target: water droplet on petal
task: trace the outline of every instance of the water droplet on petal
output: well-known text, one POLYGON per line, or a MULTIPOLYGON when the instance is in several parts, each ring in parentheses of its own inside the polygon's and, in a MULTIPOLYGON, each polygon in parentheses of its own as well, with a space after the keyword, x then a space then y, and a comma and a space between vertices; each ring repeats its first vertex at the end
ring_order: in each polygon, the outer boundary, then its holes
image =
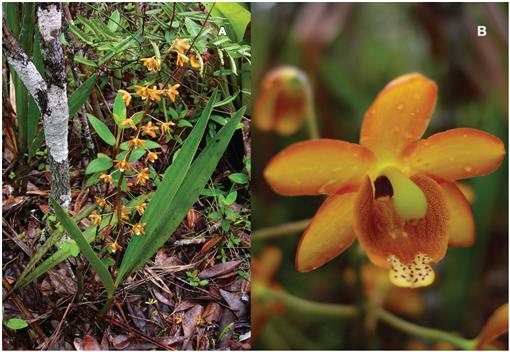
POLYGON ((397 110, 403 110, 404 109, 404 105, 405 104, 401 103, 397 106, 397 110))
POLYGON ((465 171, 467 172, 471 172, 473 170, 472 166, 468 165, 467 164, 464 168, 465 171))

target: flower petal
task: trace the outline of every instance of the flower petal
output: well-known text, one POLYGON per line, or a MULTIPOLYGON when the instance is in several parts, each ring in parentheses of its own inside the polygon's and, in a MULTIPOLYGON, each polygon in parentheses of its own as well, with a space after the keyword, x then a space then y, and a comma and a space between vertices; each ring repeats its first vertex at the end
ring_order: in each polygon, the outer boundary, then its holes
POLYGON ((468 247, 473 245, 475 240, 475 224, 472 210, 468 201, 456 184, 450 182, 441 184, 443 190, 449 213, 449 223, 448 227, 449 239, 449 245, 451 246, 468 247))
POLYGON ((437 89, 436 83, 419 73, 412 73, 397 78, 388 84, 379 94, 366 113, 361 130, 360 144, 372 150, 380 160, 393 160, 408 144, 417 140, 422 136, 427 127, 436 103, 437 89))
POLYGON ((400 158, 403 164, 410 168, 410 173, 425 173, 435 178, 451 181, 488 174, 497 169, 501 163, 505 153, 504 143, 498 138, 484 131, 468 128, 458 128, 435 134, 428 138, 412 144, 403 151, 400 158))
POLYGON ((303 234, 298 246, 295 264, 298 271, 303 272, 307 272, 316 269, 337 256, 350 246, 355 239, 353 207, 356 193, 348 193, 337 196, 332 196, 326 199, 317 212, 312 221, 303 234))
POLYGON ((506 303, 500 307, 492 314, 479 335, 477 339, 477 344, 475 349, 483 349, 484 346, 490 343, 504 333, 508 331, 508 303, 506 303))
POLYGON ((358 186, 362 177, 375 162, 373 154, 365 148, 359 145, 337 140, 325 139, 319 139, 294 144, 288 147, 275 156, 269 163, 264 172, 265 179, 275 192, 285 195, 311 195, 326 194, 330 195, 343 193, 355 190, 358 186))
POLYGON ((406 287, 418 287, 430 284, 435 278, 430 264, 441 260, 446 252, 448 241, 448 214, 446 202, 440 187, 433 179, 422 175, 417 175, 410 178, 423 192, 427 200, 427 211, 424 218, 417 220, 402 220, 396 211, 391 197, 387 196, 374 199, 372 184, 368 176, 364 181, 359 190, 355 205, 355 227, 358 238, 368 257, 374 264, 385 267, 391 267, 390 280, 396 285, 406 287))

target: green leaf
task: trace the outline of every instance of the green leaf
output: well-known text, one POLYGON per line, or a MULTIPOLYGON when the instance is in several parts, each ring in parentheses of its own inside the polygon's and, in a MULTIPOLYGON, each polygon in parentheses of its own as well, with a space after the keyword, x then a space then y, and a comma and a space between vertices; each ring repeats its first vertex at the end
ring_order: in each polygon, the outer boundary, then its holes
POLYGON ((25 320, 17 318, 12 318, 5 321, 4 325, 8 328, 12 330, 17 330, 25 328, 29 325, 28 324, 25 320))
POLYGON ((225 99, 216 103, 215 107, 220 107, 226 105, 230 103, 236 99, 239 93, 239 90, 237 93, 232 96, 228 97, 225 99))
POLYGON ((206 3, 206 8, 207 6, 213 16, 222 17, 228 21, 224 24, 227 26, 227 35, 234 38, 237 41, 241 41, 244 37, 245 32, 247 27, 251 20, 251 14, 249 10, 245 8, 244 4, 242 4, 235 2, 216 2, 213 9, 212 7, 213 3, 206 3), (229 31, 233 31, 233 34, 229 33, 229 31))
POLYGON ((60 205, 59 203, 52 198, 50 198, 51 205, 58 219, 64 228, 70 233, 72 237, 94 269, 101 280, 107 291, 108 298, 113 297, 114 289, 113 281, 107 268, 97 256, 87 241, 78 227, 73 220, 60 205))
POLYGON ((114 102, 113 111, 113 116, 116 123, 120 128, 122 126, 122 122, 125 121, 126 117, 126 106, 121 93, 119 92, 116 97, 114 102))
POLYGON ((88 59, 82 56, 80 56, 76 55, 75 57, 74 55, 74 61, 78 63, 84 64, 88 66, 95 67, 97 67, 97 64, 91 60, 88 59))
MULTIPOLYGON (((177 192, 171 197, 166 197, 166 203, 154 206, 152 202, 148 206, 146 212, 150 211, 151 216, 150 221, 142 218, 141 222, 147 222, 145 235, 133 243, 135 250, 129 254, 132 258, 129 265, 128 274, 140 267, 151 258, 173 233, 189 210, 197 200, 201 192, 211 176, 230 141, 246 109, 244 107, 232 115, 227 125, 220 130, 214 139, 209 143, 192 164, 177 192)), ((167 189, 160 186, 154 195, 168 195, 167 189)))
POLYGON ((115 145, 116 140, 115 139, 115 138, 111 132, 105 124, 94 116, 90 114, 86 114, 92 126, 101 139, 111 146, 115 145))
POLYGON ((231 191, 225 199, 224 204, 228 206, 233 204, 236 201, 237 197, 237 191, 233 191, 232 193, 231 191))
POLYGON ((12 290, 16 290, 23 287, 32 281, 30 273, 36 267, 37 263, 41 260, 51 247, 57 243, 60 239, 62 235, 62 231, 55 229, 48 239, 42 244, 32 257, 17 280, 12 290))
POLYGON ((192 128, 193 127, 192 122, 191 124, 188 120, 184 119, 180 119, 177 124, 177 126, 181 128, 184 127, 188 127, 192 128))
POLYGON ((69 117, 71 117, 79 111, 88 98, 95 84, 97 76, 97 73, 92 75, 75 91, 73 93, 69 98, 68 102, 69 112, 69 117))
POLYGON ((231 330, 234 328, 234 322, 232 322, 225 326, 225 327, 221 332, 219 336, 219 340, 222 341, 229 332, 231 330))
POLYGON ((211 120, 223 126, 227 123, 227 119, 219 115, 212 115, 211 118, 211 120))
POLYGON ((98 155, 96 159, 92 160, 88 166, 87 167, 85 172, 87 176, 88 175, 91 174, 96 173, 110 169, 113 165, 113 163, 110 157, 102 153, 98 153, 98 155))
POLYGON ((128 48, 132 45, 136 43, 137 41, 134 36, 139 34, 132 34, 134 35, 130 37, 121 42, 111 50, 104 56, 99 60, 98 65, 99 66, 103 65, 105 63, 111 58, 115 55, 120 53, 128 48))
MULTIPOLYGON (((132 163, 140 159, 146 152, 146 150, 142 148, 137 148, 132 151, 128 161, 130 163, 132 163)), ((126 150, 117 155, 116 158, 118 160, 125 160, 125 159, 127 156, 128 151, 126 150)))
POLYGON ((92 45, 94 44, 94 42, 93 38, 79 29, 75 24, 71 23, 70 22, 69 27, 72 33, 78 37, 81 40, 87 44, 92 45))
MULTIPOLYGON (((186 176, 204 133, 217 96, 217 90, 215 90, 212 95, 199 120, 188 137, 180 150, 179 155, 166 170, 162 181, 153 196, 145 212, 140 221, 146 223, 145 233, 153 233, 156 224, 164 212, 168 212, 172 203, 174 197, 178 191, 186 176)), ((143 250, 141 241, 141 237, 137 236, 132 238, 125 253, 116 282, 117 286, 122 281, 123 277, 132 271, 134 266, 134 262, 138 260, 141 255, 143 250)))
POLYGON ((234 173, 232 174, 231 174, 227 177, 233 182, 239 184, 247 184, 249 181, 248 176, 242 173, 234 173))
POLYGON ((108 21, 107 27, 113 32, 115 32, 118 28, 120 21, 120 12, 117 10, 115 10, 111 15, 108 21))
POLYGON ((157 44, 151 41, 151 43, 153 47, 154 53, 157 60, 159 60, 160 63, 161 61, 161 55, 158 47, 157 44))
POLYGON ((194 37, 198 36, 198 35, 200 32, 202 27, 195 22, 190 18, 189 17, 185 17, 185 24, 186 28, 190 34, 194 37))

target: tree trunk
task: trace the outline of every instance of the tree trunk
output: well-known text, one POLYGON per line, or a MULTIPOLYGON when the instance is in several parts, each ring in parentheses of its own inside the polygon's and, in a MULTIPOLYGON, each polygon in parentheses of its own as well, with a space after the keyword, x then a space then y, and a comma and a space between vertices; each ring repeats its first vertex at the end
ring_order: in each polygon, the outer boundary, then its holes
POLYGON ((3 23, 3 49, 7 56, 7 60, 17 73, 36 102, 42 117, 51 175, 51 194, 63 207, 67 208, 71 201, 68 155, 68 120, 67 81, 62 45, 60 38, 62 19, 61 3, 38 3, 37 8, 37 15, 39 30, 41 37, 42 56, 46 72, 46 80, 44 80, 34 65, 15 40, 5 23, 3 23))

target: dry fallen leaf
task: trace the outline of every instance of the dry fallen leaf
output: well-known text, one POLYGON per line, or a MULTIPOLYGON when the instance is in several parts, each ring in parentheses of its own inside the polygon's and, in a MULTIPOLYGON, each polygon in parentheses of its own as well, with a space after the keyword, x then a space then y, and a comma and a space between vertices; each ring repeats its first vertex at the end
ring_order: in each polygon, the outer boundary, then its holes
POLYGON ((201 279, 207 279, 229 273, 236 269, 241 263, 243 261, 239 260, 234 260, 236 261, 233 261, 217 264, 211 267, 205 269, 200 272, 198 276, 201 279))
POLYGON ((197 319, 201 316, 203 311, 203 307, 199 305, 195 305, 195 306, 186 312, 183 316, 182 327, 184 335, 186 338, 183 343, 183 350, 187 349, 197 325, 197 319))
POLYGON ((228 305, 234 312, 239 318, 246 316, 247 312, 247 308, 245 304, 244 304, 241 299, 243 297, 239 294, 235 294, 225 290, 220 289, 219 291, 221 295, 225 301, 228 305))
POLYGON ((100 345, 95 338, 89 335, 86 335, 83 339, 83 350, 102 350, 101 346, 100 345))
POLYGON ((221 317, 222 309, 220 305, 218 303, 214 302, 210 302, 206 307, 203 314, 203 317, 206 322, 210 324, 217 322, 220 318, 221 317))

